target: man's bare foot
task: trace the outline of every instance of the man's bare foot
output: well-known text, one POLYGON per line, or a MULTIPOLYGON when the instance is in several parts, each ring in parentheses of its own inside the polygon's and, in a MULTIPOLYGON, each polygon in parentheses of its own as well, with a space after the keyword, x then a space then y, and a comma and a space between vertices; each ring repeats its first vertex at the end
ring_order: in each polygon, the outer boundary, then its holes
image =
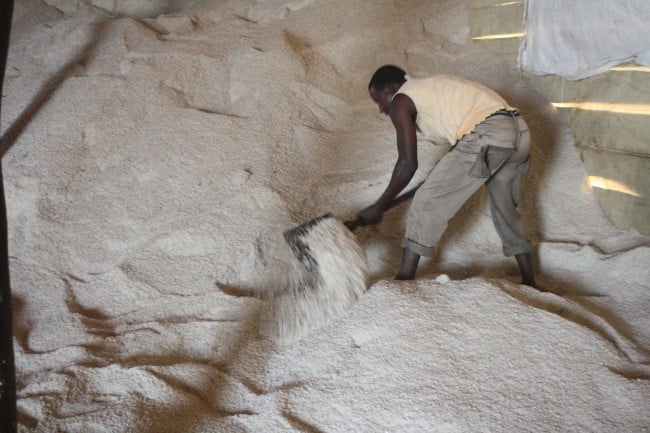
POLYGON ((553 292, 553 291, 543 287, 543 286, 538 285, 536 281, 533 279, 532 281, 528 280, 526 281, 522 281, 521 285, 525 285, 536 289, 541 292, 553 292))

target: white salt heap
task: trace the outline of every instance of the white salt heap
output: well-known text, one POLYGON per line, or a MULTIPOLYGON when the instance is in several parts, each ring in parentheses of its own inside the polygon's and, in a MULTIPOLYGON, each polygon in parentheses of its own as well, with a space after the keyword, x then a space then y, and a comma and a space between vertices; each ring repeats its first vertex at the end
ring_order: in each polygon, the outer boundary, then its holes
MULTIPOLYGON (((372 2, 357 0, 196 1, 194 8, 152 18, 129 18, 90 8, 61 11, 34 0, 17 1, 2 104, 2 131, 9 148, 3 159, 9 223, 19 415, 23 431, 84 433, 395 432, 650 432, 650 250, 647 237, 617 232, 604 217, 589 188, 570 134, 550 105, 498 57, 468 40, 468 10, 463 0, 372 2), (536 248, 540 284, 556 292, 544 293, 519 285, 514 259, 505 259, 490 219, 485 190, 477 194, 452 222, 435 260, 424 262, 415 283, 391 280, 398 266, 406 205, 391 210, 381 225, 356 231, 369 260, 371 287, 346 313, 290 345, 275 345, 256 332, 264 302, 248 295, 278 258, 271 247, 278 233, 328 211, 346 219, 374 201, 386 185, 396 157, 393 127, 367 96, 367 82, 376 68, 385 63, 401 64, 413 77, 443 72, 477 80, 497 90, 524 113, 534 138, 533 166, 524 186, 522 211, 536 248)), ((419 180, 447 149, 422 139, 419 144, 419 180)))

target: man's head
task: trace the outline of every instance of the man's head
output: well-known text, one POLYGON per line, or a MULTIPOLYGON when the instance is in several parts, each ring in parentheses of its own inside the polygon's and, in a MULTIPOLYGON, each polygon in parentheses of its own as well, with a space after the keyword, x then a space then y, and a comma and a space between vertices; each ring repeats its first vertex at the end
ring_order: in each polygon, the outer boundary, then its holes
POLYGON ((387 115, 389 114, 391 100, 397 91, 406 80, 406 72, 402 69, 393 65, 384 65, 377 69, 371 79, 368 87, 371 98, 377 103, 381 112, 387 115))

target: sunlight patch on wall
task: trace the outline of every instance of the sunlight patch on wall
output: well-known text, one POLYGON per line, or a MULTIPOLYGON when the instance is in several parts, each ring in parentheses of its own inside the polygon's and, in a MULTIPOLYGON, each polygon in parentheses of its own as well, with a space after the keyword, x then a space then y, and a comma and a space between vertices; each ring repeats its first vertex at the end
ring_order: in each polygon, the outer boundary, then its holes
POLYGON ((646 72, 650 72, 650 66, 634 65, 628 65, 624 66, 617 66, 610 69, 610 70, 615 71, 625 71, 646 72))
POLYGON ((512 33, 496 34, 488 35, 473 37, 472 40, 484 40, 505 39, 519 38, 522 37, 526 33, 520 32, 517 33, 512 33))
POLYGON ((650 115, 650 104, 635 104, 615 103, 593 102, 552 102, 551 104, 557 108, 571 108, 594 111, 602 111, 626 114, 643 115, 650 115))
POLYGON ((631 188, 617 181, 599 176, 588 176, 588 182, 591 187, 596 188, 607 190, 614 191, 626 194, 636 197, 641 197, 641 195, 637 192, 631 188))

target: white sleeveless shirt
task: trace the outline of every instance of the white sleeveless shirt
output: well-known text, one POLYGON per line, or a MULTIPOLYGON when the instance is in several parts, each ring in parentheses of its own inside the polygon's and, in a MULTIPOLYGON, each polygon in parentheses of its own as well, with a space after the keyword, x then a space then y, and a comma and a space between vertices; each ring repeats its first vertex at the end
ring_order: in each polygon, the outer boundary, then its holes
POLYGON ((443 137, 453 144, 464 135, 470 132, 481 122, 493 113, 502 109, 514 110, 503 98, 494 91, 476 82, 449 75, 436 75, 431 77, 419 79, 411 78, 400 87, 396 94, 402 93, 408 96, 413 102, 417 111, 416 124, 419 130, 426 136, 435 138, 443 137))

